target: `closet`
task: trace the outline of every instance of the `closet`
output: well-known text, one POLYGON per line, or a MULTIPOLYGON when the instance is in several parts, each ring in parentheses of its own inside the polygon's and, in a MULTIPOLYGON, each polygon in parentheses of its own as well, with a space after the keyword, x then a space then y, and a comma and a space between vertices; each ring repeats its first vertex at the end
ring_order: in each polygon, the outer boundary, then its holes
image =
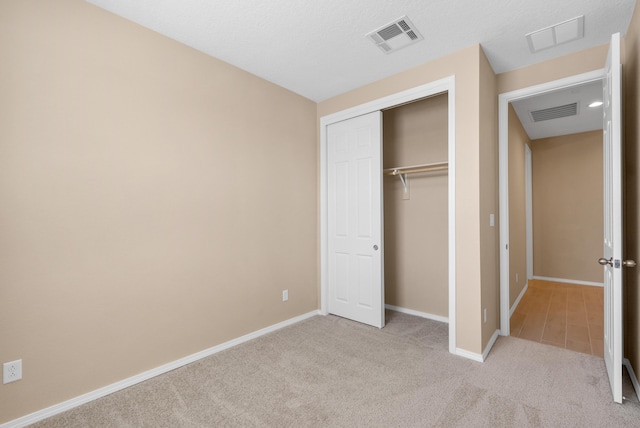
POLYGON ((449 77, 320 118, 321 208, 321 314, 332 314, 380 328, 385 326, 385 308, 433 319, 448 322, 450 352, 456 352, 456 341, 455 236, 455 83, 453 75, 449 77))
POLYGON ((416 314, 441 321, 448 320, 449 291, 448 284, 448 102, 447 92, 382 111, 383 149, 384 261, 384 273, 385 303, 388 308, 416 314))

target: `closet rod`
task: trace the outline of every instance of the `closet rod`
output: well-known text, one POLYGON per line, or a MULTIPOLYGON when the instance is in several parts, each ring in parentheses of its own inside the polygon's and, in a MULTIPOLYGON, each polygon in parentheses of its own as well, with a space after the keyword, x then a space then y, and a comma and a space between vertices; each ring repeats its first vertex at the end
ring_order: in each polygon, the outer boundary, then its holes
POLYGON ((418 165, 405 167, 389 168, 383 170, 384 175, 390 175, 395 176, 415 173, 436 171, 448 169, 448 162, 441 162, 437 163, 418 165))

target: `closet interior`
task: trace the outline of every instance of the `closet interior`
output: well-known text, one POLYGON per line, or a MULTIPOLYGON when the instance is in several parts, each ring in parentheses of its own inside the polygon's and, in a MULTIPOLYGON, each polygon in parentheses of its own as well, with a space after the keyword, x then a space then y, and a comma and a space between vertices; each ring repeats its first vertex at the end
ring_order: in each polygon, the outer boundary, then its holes
POLYGON ((384 227, 384 268, 385 302, 388 306, 415 311, 427 317, 443 321, 448 319, 448 168, 448 93, 443 93, 383 111, 384 227))

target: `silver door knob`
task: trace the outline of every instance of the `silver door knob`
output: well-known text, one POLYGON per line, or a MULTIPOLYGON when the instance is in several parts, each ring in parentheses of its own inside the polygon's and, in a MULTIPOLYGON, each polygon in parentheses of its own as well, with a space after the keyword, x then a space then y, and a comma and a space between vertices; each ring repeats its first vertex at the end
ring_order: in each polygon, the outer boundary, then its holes
POLYGON ((636 267, 637 263, 633 260, 624 260, 622 263, 623 266, 628 267, 636 267))
POLYGON ((608 259, 604 258, 600 258, 598 261, 598 263, 604 266, 608 265, 613 266, 612 259, 613 258, 608 259))
POLYGON ((376 251, 377 251, 379 247, 377 246, 379 245, 373 245, 373 249, 376 251))

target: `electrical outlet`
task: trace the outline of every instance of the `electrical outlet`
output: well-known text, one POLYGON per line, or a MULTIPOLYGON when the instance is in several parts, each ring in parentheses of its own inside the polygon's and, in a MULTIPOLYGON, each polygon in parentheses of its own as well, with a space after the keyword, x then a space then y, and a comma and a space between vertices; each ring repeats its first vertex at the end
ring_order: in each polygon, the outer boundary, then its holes
POLYGON ((22 359, 10 362, 8 362, 3 364, 3 384, 5 384, 16 381, 22 379, 22 359))
POLYGON ((282 301, 284 302, 288 301, 288 290, 283 290, 282 295, 282 301))
POLYGON ((484 308, 484 323, 488 322, 487 321, 487 310, 488 309, 484 308))
POLYGON ((517 272, 515 276, 516 280, 516 283, 519 283, 519 275, 517 272))

